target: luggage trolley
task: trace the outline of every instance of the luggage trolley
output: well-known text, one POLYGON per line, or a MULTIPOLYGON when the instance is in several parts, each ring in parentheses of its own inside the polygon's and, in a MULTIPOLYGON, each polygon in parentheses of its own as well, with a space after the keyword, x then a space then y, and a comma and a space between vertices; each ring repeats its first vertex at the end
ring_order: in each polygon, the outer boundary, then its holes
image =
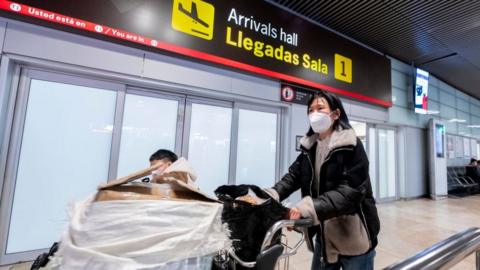
POLYGON ((307 228, 313 225, 312 219, 300 219, 298 220, 282 220, 275 223, 267 232, 260 250, 260 254, 257 256, 256 261, 246 262, 239 258, 235 253, 233 247, 228 250, 228 255, 233 261, 232 269, 236 269, 236 266, 239 265, 245 268, 254 268, 258 270, 274 270, 276 266, 281 266, 280 260, 284 260, 282 270, 287 270, 289 265, 289 257, 295 255, 300 247, 305 241, 305 237, 307 237, 307 228), (287 227, 291 227, 297 232, 301 234, 301 239, 292 247, 288 246, 285 235, 282 235, 280 243, 272 243, 277 233, 281 233, 282 229, 287 227))

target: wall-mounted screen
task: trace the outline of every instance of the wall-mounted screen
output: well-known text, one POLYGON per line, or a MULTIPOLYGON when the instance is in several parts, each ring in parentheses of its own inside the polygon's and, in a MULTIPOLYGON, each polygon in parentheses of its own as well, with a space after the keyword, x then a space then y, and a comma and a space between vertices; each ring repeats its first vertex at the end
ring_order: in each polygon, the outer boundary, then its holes
POLYGON ((415 90, 414 88, 415 94, 415 101, 414 99, 415 105, 415 113, 425 114, 427 113, 428 97, 428 89, 429 73, 423 70, 417 68, 415 74, 415 90))
POLYGON ((435 148, 436 156, 440 158, 444 158, 445 156, 444 142, 445 130, 445 126, 442 124, 435 124, 435 148))

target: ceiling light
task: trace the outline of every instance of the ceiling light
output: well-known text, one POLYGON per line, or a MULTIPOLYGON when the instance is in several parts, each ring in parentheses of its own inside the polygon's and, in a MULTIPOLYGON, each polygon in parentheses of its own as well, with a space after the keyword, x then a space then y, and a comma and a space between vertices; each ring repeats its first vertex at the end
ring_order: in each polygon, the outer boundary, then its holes
POLYGON ((468 122, 464 119, 460 119, 452 118, 454 119, 450 119, 449 122, 454 122, 463 123, 468 122))

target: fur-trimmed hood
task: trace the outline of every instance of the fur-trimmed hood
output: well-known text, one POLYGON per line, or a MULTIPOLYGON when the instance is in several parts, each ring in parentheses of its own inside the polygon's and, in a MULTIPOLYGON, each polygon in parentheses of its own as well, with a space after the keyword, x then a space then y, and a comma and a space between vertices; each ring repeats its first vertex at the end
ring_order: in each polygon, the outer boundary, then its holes
MULTIPOLYGON (((355 147, 357 143, 357 137, 354 130, 350 128, 348 129, 334 130, 330 136, 328 148, 329 152, 335 149, 340 147, 351 146, 355 147)), ((316 133, 310 136, 305 135, 300 141, 301 146, 306 150, 310 150, 315 143, 317 142, 318 138, 318 134, 316 133)))

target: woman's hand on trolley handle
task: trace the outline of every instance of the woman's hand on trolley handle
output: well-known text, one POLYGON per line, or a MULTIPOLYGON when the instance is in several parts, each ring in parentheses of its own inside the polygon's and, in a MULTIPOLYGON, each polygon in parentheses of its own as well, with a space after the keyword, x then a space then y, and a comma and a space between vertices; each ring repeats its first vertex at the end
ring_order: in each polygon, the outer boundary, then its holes
POLYGON ((301 218, 301 214, 299 210, 298 209, 294 207, 289 209, 288 218, 292 220, 296 220, 301 218))
MULTIPOLYGON (((288 213, 287 214, 287 218, 291 220, 297 220, 301 218, 301 214, 299 210, 297 208, 293 207, 294 208, 290 208, 288 213)), ((292 227, 287 227, 288 231, 290 231, 294 228, 292 227)))

